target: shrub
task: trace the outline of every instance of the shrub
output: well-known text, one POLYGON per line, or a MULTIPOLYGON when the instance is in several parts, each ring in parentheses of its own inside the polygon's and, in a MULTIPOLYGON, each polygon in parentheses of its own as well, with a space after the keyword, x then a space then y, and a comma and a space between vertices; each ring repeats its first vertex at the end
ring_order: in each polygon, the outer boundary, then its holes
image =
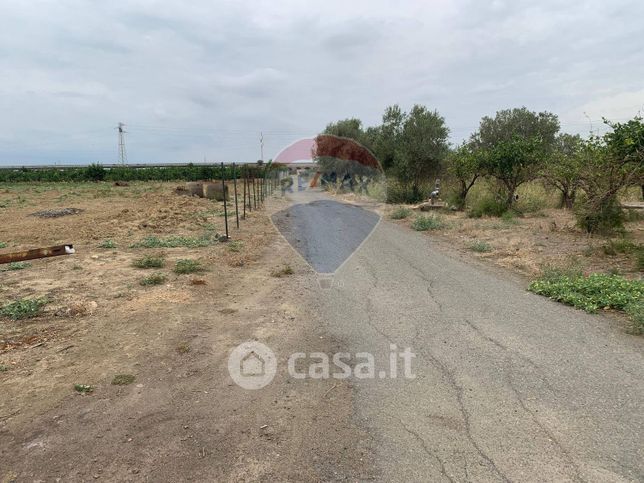
POLYGON ((444 222, 439 218, 435 216, 419 216, 414 219, 411 225, 412 228, 417 231, 423 231, 440 229, 446 226, 444 222))
POLYGON ((620 205, 618 200, 614 197, 609 198, 598 203, 594 203, 583 197, 575 206, 574 210, 578 225, 588 233, 600 233, 607 234, 622 230, 625 217, 624 212, 620 205))
POLYGON ((529 287, 530 291, 589 312, 595 312, 601 308, 625 311, 629 307, 629 314, 644 298, 644 281, 636 280, 628 280, 617 275, 610 275, 597 273, 586 276, 561 272, 551 272, 532 282, 529 287))
POLYGON ((90 181, 94 181, 96 182, 104 180, 106 176, 106 171, 101 164, 93 163, 88 166, 85 170, 84 175, 86 180, 90 181))
POLYGON ((160 285, 164 283, 165 283, 166 279, 165 275, 158 273, 156 273, 144 278, 140 281, 140 285, 145 286, 151 286, 160 285))
POLYGON ((5 242, 1 242, 0 240, 0 249, 6 248, 9 245, 5 242))
POLYGON ((145 257, 138 259, 133 262, 133 266, 137 268, 147 269, 152 268, 162 268, 165 264, 164 258, 147 255, 145 257))
POLYGON ((477 241, 473 243, 469 246, 470 250, 480 253, 487 253, 493 251, 493 250, 492 246, 488 243, 483 241, 477 241))
POLYGON ((412 210, 408 208, 403 207, 399 207, 393 211, 391 215, 391 219, 397 220, 402 219, 404 219, 408 217, 412 214, 412 210))
POLYGON ((82 384, 75 384, 74 387, 75 391, 76 391, 82 394, 92 393, 94 388, 90 385, 82 384))
POLYGON ((17 320, 34 317, 40 313, 42 307, 47 303, 46 299, 21 299, 5 305, 0 310, 0 315, 7 317, 13 320, 17 320))
POLYGON ((179 259, 176 263, 174 270, 175 273, 180 274, 186 274, 204 271, 204 269, 199 262, 194 260, 188 259, 179 259))
POLYGON ((507 210, 506 203, 492 196, 487 195, 473 203, 468 212, 468 216, 471 218, 480 218, 484 216, 488 216, 499 217, 508 211, 507 210))

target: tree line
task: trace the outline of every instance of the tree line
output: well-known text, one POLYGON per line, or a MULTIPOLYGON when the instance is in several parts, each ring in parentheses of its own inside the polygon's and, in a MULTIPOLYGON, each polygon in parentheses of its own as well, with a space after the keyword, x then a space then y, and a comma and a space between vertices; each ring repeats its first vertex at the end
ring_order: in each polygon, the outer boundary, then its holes
MULTIPOLYGON (((101 164, 93 163, 86 167, 70 168, 44 168, 40 169, 12 168, 0 169, 0 182, 53 182, 136 181, 193 181, 215 179, 222 179, 222 169, 220 165, 194 165, 158 167, 132 167, 124 166, 105 168, 101 164)), ((263 165, 238 165, 234 171, 230 164, 224 165, 223 175, 227 179, 231 179, 235 176, 239 178, 243 175, 242 170, 249 170, 249 176, 262 177, 264 170, 279 169, 278 165, 270 162, 263 165)))
POLYGON ((390 202, 417 202, 425 196, 425 187, 436 177, 446 177, 451 187, 450 199, 457 209, 465 209, 468 194, 474 185, 484 179, 491 180, 494 192, 496 216, 514 208, 517 190, 521 185, 539 179, 560 193, 563 207, 575 210, 579 224, 589 232, 609 231, 622 227, 623 213, 617 196, 627 186, 641 186, 644 194, 644 122, 640 116, 625 122, 604 121, 610 129, 605 135, 591 135, 586 138, 561 132, 558 115, 548 112, 534 112, 524 107, 498 111, 495 115, 482 117, 477 130, 458 146, 449 145, 449 127, 439 112, 416 104, 408 113, 396 105, 386 108, 380 125, 364 128, 360 119, 352 118, 328 124, 323 133, 354 139, 373 152, 379 160, 389 179, 388 196, 390 202))

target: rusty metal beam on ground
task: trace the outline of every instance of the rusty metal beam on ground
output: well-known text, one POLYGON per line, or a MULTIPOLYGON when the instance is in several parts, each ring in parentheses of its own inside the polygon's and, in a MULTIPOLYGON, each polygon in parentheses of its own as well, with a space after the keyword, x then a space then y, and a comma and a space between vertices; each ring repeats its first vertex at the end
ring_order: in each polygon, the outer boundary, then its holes
POLYGON ((73 254, 75 251, 72 244, 67 244, 50 247, 33 249, 5 254, 0 254, 0 264, 3 264, 42 258, 73 254))

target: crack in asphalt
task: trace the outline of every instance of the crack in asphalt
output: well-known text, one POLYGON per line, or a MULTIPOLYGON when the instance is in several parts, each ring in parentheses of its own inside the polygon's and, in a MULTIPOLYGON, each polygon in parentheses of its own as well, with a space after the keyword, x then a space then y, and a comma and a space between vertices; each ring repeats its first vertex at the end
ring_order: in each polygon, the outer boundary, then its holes
MULTIPOLYGON (((508 385, 524 412, 530 416, 533 421, 546 435, 556 446, 572 468, 574 472, 573 480, 584 483, 587 481, 582 478, 580 469, 568 450, 550 430, 541 422, 533 411, 529 409, 514 383, 511 356, 514 355, 527 362, 534 368, 539 368, 530 359, 511 350, 495 339, 483 333, 481 329, 474 324, 470 320, 465 319, 466 324, 480 337, 499 348, 505 353, 504 358, 506 365, 506 378, 508 385)), ((553 391, 545 377, 539 371, 539 374, 550 390, 553 391)))

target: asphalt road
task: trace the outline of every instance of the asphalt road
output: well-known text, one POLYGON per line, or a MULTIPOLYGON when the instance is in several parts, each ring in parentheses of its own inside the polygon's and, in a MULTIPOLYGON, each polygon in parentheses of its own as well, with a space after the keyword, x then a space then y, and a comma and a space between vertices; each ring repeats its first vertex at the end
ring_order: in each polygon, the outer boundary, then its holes
MULTIPOLYGON (((344 243, 357 248, 335 274, 330 288, 320 290, 312 301, 329 335, 341 341, 344 351, 373 353, 379 368, 387 368, 392 343, 399 351, 409 346, 416 355, 412 362, 413 379, 398 377, 354 380, 354 418, 377 441, 375 461, 379 462, 375 472, 382 481, 644 481, 644 345, 642 339, 629 336, 601 316, 592 316, 527 292, 521 283, 493 269, 463 261, 437 250, 429 235, 408 231, 384 220, 379 223, 361 222, 356 218, 373 216, 356 208, 342 209, 327 201, 308 207, 296 205, 292 216, 279 215, 288 239, 305 240, 302 256, 313 253, 312 266, 329 268, 318 256, 345 250, 344 243), (366 225, 375 229, 362 245, 366 225), (342 234, 328 234, 341 226, 342 234)), ((321 195, 295 193, 292 197, 300 204, 319 199, 321 195)))

